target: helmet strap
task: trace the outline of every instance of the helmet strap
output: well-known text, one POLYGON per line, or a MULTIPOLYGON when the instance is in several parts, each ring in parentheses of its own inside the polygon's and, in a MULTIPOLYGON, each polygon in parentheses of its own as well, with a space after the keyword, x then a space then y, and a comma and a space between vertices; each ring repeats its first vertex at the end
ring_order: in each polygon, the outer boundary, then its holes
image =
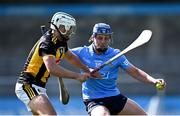
POLYGON ((53 22, 48 22, 51 23, 53 25, 61 37, 63 42, 64 40, 65 42, 69 40, 69 38, 68 38, 61 34, 61 33, 58 28, 53 22))

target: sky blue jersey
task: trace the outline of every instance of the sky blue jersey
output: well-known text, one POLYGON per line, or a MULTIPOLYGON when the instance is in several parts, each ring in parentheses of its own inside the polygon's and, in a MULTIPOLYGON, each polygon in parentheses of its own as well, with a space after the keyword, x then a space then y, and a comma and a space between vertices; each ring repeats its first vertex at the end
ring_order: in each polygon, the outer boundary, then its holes
MULTIPOLYGON (((126 69, 130 67, 131 65, 131 63, 127 60, 125 56, 124 55, 119 58, 111 63, 111 64, 106 66, 100 70, 99 71, 103 78, 101 79, 94 79, 90 78, 82 84, 82 89, 83 99, 89 99, 102 98, 106 97, 113 96, 120 94, 120 92, 118 88, 117 87, 117 83, 116 83, 118 76, 118 70, 120 66, 122 69, 126 69)), ((90 46, 78 47, 70 50, 74 53, 79 57, 82 62, 90 68, 95 68, 102 64, 120 52, 120 50, 112 48, 113 47, 108 47, 108 50, 104 53, 100 55, 97 55, 93 50, 93 45, 91 44, 90 46)))

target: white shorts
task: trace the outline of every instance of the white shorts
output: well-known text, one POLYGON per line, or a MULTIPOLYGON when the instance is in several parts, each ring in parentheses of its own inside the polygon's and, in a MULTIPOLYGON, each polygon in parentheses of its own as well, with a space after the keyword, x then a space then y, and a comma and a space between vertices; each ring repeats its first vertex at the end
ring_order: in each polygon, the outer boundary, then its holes
POLYGON ((42 95, 42 94, 48 97, 46 91, 46 89, 36 85, 32 84, 33 85, 28 84, 24 84, 16 83, 15 92, 17 96, 26 106, 29 112, 30 111, 32 110, 30 109, 28 103, 29 105, 30 100, 34 99, 32 98, 38 95, 42 95))

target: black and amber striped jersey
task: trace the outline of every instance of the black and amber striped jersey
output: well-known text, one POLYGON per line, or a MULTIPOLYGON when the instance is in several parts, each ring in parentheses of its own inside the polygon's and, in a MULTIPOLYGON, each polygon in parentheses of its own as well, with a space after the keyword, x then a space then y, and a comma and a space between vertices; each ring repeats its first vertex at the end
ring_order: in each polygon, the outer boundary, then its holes
POLYGON ((47 82, 49 77, 50 77, 50 73, 47 70, 42 58, 44 54, 45 55, 51 55, 55 56, 56 60, 56 62, 59 62, 65 55, 65 54, 68 50, 67 42, 61 41, 60 41, 56 38, 52 36, 52 31, 50 30, 48 30, 37 42, 31 50, 28 56, 26 63, 25 63, 23 71, 22 71, 18 80, 18 82, 22 83, 26 83, 35 84, 42 87, 46 87, 45 86, 47 82))

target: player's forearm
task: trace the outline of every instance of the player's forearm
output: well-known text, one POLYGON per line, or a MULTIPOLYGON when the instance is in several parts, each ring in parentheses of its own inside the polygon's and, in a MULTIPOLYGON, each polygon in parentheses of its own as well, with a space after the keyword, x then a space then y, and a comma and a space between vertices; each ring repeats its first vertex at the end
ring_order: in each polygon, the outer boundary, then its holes
POLYGON ((81 69, 86 72, 90 72, 88 67, 82 63, 81 62, 79 59, 75 59, 77 60, 73 60, 71 63, 75 66, 81 69))
POLYGON ((79 68, 85 71, 85 72, 89 72, 89 68, 81 62, 79 58, 77 58, 79 57, 74 54, 72 54, 70 58, 69 56, 67 59, 70 63, 79 68))
POLYGON ((133 77, 140 81, 144 82, 145 83, 155 84, 156 80, 155 82, 155 79, 145 72, 140 69, 136 69, 136 73, 134 73, 133 77))
POLYGON ((131 67, 126 70, 128 74, 129 74, 136 79, 140 81, 145 83, 154 84, 156 82, 154 78, 149 75, 145 72, 138 68, 132 65, 131 67))
POLYGON ((45 64, 46 68, 50 74, 55 76, 58 77, 62 77, 74 79, 78 79, 80 77, 80 73, 73 72, 69 70, 65 69, 62 67, 56 64, 55 59, 55 57, 50 55, 45 55, 47 56, 43 56, 43 60, 45 64))
POLYGON ((50 74, 51 74, 57 77, 62 77, 72 79, 76 79, 77 81, 78 76, 79 78, 80 73, 77 73, 66 69, 60 66, 57 65, 52 68, 54 69, 51 69, 50 74))

